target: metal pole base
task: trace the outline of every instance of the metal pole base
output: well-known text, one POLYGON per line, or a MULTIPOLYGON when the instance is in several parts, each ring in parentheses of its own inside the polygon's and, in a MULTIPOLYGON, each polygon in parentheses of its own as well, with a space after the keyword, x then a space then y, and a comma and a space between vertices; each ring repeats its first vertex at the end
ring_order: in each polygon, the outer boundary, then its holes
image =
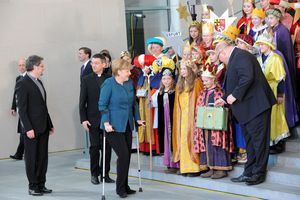
POLYGON ((142 188, 140 186, 139 191, 139 192, 143 192, 142 188))
POLYGON ((105 195, 102 195, 102 200, 105 200, 105 195))

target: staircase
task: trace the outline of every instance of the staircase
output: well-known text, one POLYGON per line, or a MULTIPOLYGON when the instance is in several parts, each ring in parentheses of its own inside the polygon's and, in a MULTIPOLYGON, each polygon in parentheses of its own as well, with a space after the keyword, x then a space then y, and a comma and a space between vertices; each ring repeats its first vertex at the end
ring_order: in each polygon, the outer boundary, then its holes
MULTIPOLYGON (((293 130, 293 138, 287 140, 286 145, 286 152, 276 155, 270 155, 268 167, 268 172, 266 182, 253 186, 248 186, 244 183, 234 183, 230 181, 230 178, 238 176, 243 172, 243 165, 236 165, 233 171, 230 172, 228 177, 218 180, 206 179, 199 177, 185 177, 178 175, 164 173, 165 168, 162 163, 162 156, 157 156, 153 157, 153 169, 149 171, 149 156, 141 155, 140 161, 141 163, 141 172, 142 178, 149 179, 196 187, 225 192, 260 198, 264 199, 279 200, 300 200, 300 127, 298 127, 293 130)), ((135 152, 132 156, 129 175, 134 176, 138 176, 137 155, 135 152)), ((83 159, 76 162, 76 167, 89 169, 89 160, 83 159)), ((112 158, 112 162, 116 159, 112 158)))

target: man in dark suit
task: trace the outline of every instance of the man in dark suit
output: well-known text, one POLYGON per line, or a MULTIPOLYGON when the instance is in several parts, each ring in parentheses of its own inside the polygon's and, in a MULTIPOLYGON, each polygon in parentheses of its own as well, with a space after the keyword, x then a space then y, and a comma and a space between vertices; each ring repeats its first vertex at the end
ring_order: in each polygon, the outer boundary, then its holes
POLYGON ((93 72, 90 59, 92 52, 90 48, 84 47, 80 47, 82 48, 79 48, 78 56, 79 60, 84 64, 81 67, 80 71, 80 75, 81 81, 83 77, 93 72))
POLYGON ((219 105, 223 101, 230 105, 233 115, 240 123, 245 137, 248 161, 245 165, 244 171, 242 175, 236 178, 230 179, 234 182, 246 182, 247 185, 255 185, 265 181, 268 160, 270 137, 270 126, 271 108, 276 102, 274 95, 267 81, 255 56, 248 52, 247 51, 236 48, 225 41, 222 41, 217 44, 216 49, 220 60, 227 65, 227 72, 225 76, 224 86, 225 94, 223 98, 216 101, 216 105, 219 105))
MULTIPOLYGON (((104 55, 100 54, 95 54, 92 58, 92 65, 93 73, 90 74, 84 77, 81 82, 80 97, 79 107, 80 113, 80 118, 83 128, 89 133, 90 143, 89 154, 90 152, 90 159, 91 181, 94 184, 100 184, 98 177, 101 173, 102 178, 103 149, 103 132, 100 128, 100 121, 101 115, 98 109, 98 104, 100 93, 100 89, 102 84, 110 75, 103 73, 107 63, 104 55), (102 151, 101 162, 99 167, 100 150, 102 151)), ((106 140, 105 157, 105 182, 113 183, 116 182, 109 177, 111 154, 111 148, 108 142, 106 140)))
MULTIPOLYGON (((14 155, 10 155, 10 158, 17 160, 21 160, 23 159, 24 149, 24 135, 20 133, 22 133, 22 127, 19 119, 18 121, 17 132, 20 134, 20 138, 16 153, 14 155)), ((26 62, 25 58, 20 58, 18 62, 18 70, 20 74, 16 79, 16 85, 21 78, 25 76, 26 72, 26 68, 25 66, 26 62)), ((11 112, 12 116, 16 116, 17 115, 16 96, 16 90, 14 89, 13 99, 11 108, 11 112)), ((16 89, 16 86, 15 87, 16 89)))
POLYGON ((44 87, 39 78, 43 75, 44 67, 43 58, 32 54, 26 61, 26 67, 27 73, 21 80, 17 82, 16 89, 17 106, 21 124, 23 128, 24 132, 25 160, 26 172, 29 183, 29 195, 39 196, 45 193, 50 193, 53 191, 45 187, 48 159, 48 146, 49 134, 53 134, 54 130, 53 125, 48 110, 46 102, 47 95, 44 87))

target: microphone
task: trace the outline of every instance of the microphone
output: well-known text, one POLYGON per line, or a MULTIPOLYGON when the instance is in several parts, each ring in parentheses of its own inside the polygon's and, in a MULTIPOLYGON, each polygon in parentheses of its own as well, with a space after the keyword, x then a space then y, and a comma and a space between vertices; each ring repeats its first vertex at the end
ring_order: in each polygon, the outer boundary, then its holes
POLYGON ((135 16, 137 18, 143 18, 147 17, 143 14, 133 14, 133 16, 135 16))

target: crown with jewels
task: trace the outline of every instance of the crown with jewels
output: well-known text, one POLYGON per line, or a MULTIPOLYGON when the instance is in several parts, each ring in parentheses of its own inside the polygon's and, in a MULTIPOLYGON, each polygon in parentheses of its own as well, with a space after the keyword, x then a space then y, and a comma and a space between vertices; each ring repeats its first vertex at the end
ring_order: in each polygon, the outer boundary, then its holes
POLYGON ((201 76, 214 78, 215 76, 216 78, 216 75, 218 67, 217 65, 213 64, 206 63, 202 68, 202 72, 201 76))

